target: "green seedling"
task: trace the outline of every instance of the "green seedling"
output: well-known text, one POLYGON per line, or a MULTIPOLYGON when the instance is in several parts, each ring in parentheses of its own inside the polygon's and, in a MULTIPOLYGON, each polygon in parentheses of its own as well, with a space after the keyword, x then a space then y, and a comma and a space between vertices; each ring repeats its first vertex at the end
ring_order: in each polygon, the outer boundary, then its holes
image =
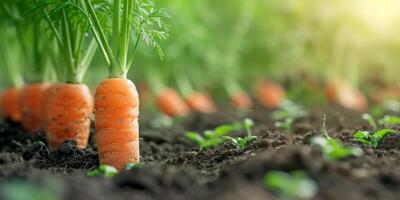
POLYGON ((380 128, 385 128, 389 126, 390 125, 400 125, 400 117, 396 116, 388 115, 386 115, 378 120, 376 120, 375 119, 372 114, 364 113, 362 116, 363 119, 367 121, 369 125, 373 127, 374 130, 378 130, 380 128), (378 124, 377 122, 378 121, 378 124))
POLYGON ((58 182, 52 181, 48 183, 44 184, 35 184, 25 181, 15 180, 10 182, 2 184, 0 187, 0 197, 9 200, 56 200, 61 199, 62 191, 60 186, 58 182))
POLYGON ((322 136, 317 136, 311 139, 311 144, 319 146, 322 150, 325 159, 329 161, 334 161, 352 156, 358 157, 362 155, 363 153, 361 148, 357 147, 348 147, 342 144, 340 141, 330 137, 326 128, 326 117, 324 114, 323 123, 323 133, 324 137, 322 136))
POLYGON ((377 125, 376 121, 372 115, 367 113, 363 113, 365 114, 362 114, 362 119, 366 120, 370 126, 372 126, 374 130, 377 130, 378 128, 378 123, 377 125))
POLYGON ((213 130, 207 130, 203 132, 204 136, 203 136, 198 133, 190 131, 185 133, 186 138, 196 143, 200 146, 201 149, 206 148, 212 148, 218 146, 227 140, 224 137, 234 131, 239 131, 243 129, 244 127, 247 131, 251 131, 252 121, 248 119, 247 118, 243 124, 238 122, 228 125, 222 125, 213 130))
POLYGON ((144 162, 140 162, 138 163, 128 163, 126 167, 127 170, 130 170, 142 168, 146 165, 145 164, 144 162))
POLYGON ((92 177, 98 176, 102 176, 107 178, 111 178, 118 174, 118 170, 115 167, 107 165, 100 165, 99 167, 91 171, 87 172, 87 174, 85 175, 92 177))
POLYGON ((264 186, 269 189, 275 192, 280 198, 285 199, 308 199, 312 198, 316 195, 318 188, 317 184, 311 179, 307 175, 304 171, 300 170, 288 173, 281 171, 272 171, 266 174, 264 178, 264 186))
POLYGON ((400 117, 396 116, 387 115, 385 116, 379 120, 379 123, 386 127, 390 125, 400 125, 400 117))
POLYGON ((283 120, 285 121, 277 121, 275 124, 276 127, 279 128, 285 129, 286 131, 290 132, 292 129, 293 124, 295 120, 295 119, 290 117, 285 119, 283 120))
POLYGON ((238 138, 234 138, 229 136, 224 136, 225 139, 231 141, 233 145, 237 146, 239 149, 243 151, 248 144, 249 144, 257 138, 257 136, 253 136, 252 134, 252 130, 251 130, 254 125, 254 122, 250 119, 245 119, 244 122, 244 126, 246 130, 247 134, 247 136, 243 138, 239 137, 238 138))
POLYGON ((365 144, 374 148, 377 148, 384 137, 390 134, 397 133, 399 132, 391 129, 383 129, 370 133, 372 132, 364 131, 360 131, 356 132, 353 136, 354 138, 357 142, 365 144))
POLYGON ((292 127, 295 120, 301 117, 307 116, 308 114, 306 110, 302 107, 299 105, 289 101, 285 101, 279 109, 275 111, 272 115, 273 119, 278 120, 275 124, 276 127, 286 129, 289 133, 292 129, 292 127))

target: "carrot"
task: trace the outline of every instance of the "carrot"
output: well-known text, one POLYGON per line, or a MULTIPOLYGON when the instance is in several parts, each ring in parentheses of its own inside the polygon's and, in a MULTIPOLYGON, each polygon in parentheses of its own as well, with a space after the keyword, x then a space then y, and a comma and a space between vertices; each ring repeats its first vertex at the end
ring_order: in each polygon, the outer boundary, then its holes
POLYGON ((347 82, 341 81, 337 81, 335 82, 327 83, 325 87, 325 94, 327 99, 329 103, 336 103, 348 109, 350 109, 358 111, 362 111, 366 109, 368 105, 366 98, 363 93, 355 89, 351 88, 349 84, 347 82))
MULTIPOLYGON (((109 70, 109 78, 101 83, 96 90, 95 99, 95 119, 97 138, 97 142, 100 164, 104 164, 113 166, 120 170, 124 169, 128 163, 138 163, 140 158, 139 149, 139 127, 138 123, 139 113, 139 96, 135 85, 127 77, 128 72, 133 63, 133 59, 140 41, 145 41, 153 47, 157 48, 159 55, 163 55, 162 50, 158 43, 159 40, 165 38, 167 34, 166 24, 161 20, 168 15, 162 10, 158 10, 151 5, 140 1, 122 0, 113 2, 113 11, 100 18, 96 12, 95 7, 90 0, 82 0, 85 5, 81 8, 87 11, 88 17, 93 25, 92 30, 98 39, 96 41, 102 51, 102 55, 109 70), (110 16, 112 16, 112 29, 111 38, 107 38, 106 30, 108 30, 100 20, 108 21, 110 16), (131 23, 139 19, 140 23, 131 23), (137 13, 134 9, 141 8, 137 13), (131 45, 131 38, 135 42, 131 45), (158 28, 153 25, 157 24, 158 28)), ((161 103, 164 106, 174 105, 176 102, 172 98, 172 102, 168 99, 167 104, 161 103)), ((172 93, 167 91, 167 98, 172 93)), ((179 97, 175 92, 174 97, 179 97)), ((162 97, 160 102, 164 102, 162 97)))
POLYGON ((46 90, 50 85, 45 83, 35 84, 27 85, 21 90, 19 98, 20 100, 20 105, 22 116, 22 125, 27 132, 33 133, 37 131, 41 128, 42 106, 41 102, 42 102, 43 95, 46 90))
POLYGON ((215 104, 211 97, 206 93, 202 92, 194 92, 190 94, 189 94, 186 100, 186 102, 189 107, 192 111, 205 113, 209 113, 216 112, 217 109, 215 104))
POLYGON ((78 148, 85 148, 88 142, 90 125, 90 118, 93 108, 93 99, 87 86, 82 84, 63 84, 55 84, 48 89, 45 93, 47 95, 43 102, 45 104, 44 108, 44 126, 46 133, 48 143, 51 148, 57 148, 64 142, 69 139, 73 139, 77 141, 78 148))
POLYGON ((139 96, 135 86, 130 80, 123 78, 114 78, 103 81, 97 88, 95 98, 95 117, 96 125, 97 141, 100 163, 114 166, 118 169, 122 169, 129 163, 135 163, 139 162, 139 127, 138 123, 139 113, 139 96))
POLYGON ((261 104, 267 107, 268 108, 276 108, 280 106, 283 102, 285 99, 285 92, 283 88, 281 86, 274 83, 270 81, 264 80, 260 82, 259 82, 256 88, 257 97, 261 104))
POLYGON ((235 95, 231 97, 231 105, 236 108, 241 109, 250 109, 253 105, 252 100, 249 95, 244 92, 240 92, 235 95))
POLYGON ((188 115, 190 111, 184 101, 174 89, 168 88, 169 89, 164 89, 157 97, 157 105, 160 111, 169 116, 173 117, 180 116, 184 116, 188 115))
POLYGON ((2 111, 2 115, 4 119, 10 119, 15 122, 20 122, 21 120, 21 111, 19 105, 18 106, 20 89, 16 88, 8 88, 2 93, 1 102, 2 111))

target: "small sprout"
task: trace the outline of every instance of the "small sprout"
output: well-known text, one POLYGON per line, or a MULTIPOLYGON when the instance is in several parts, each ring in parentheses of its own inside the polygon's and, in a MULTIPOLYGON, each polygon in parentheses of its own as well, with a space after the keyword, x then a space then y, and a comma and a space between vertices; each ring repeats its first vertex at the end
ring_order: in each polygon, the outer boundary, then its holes
POLYGON ((351 156, 355 156, 358 157, 362 155, 363 153, 361 148, 357 147, 348 147, 344 146, 341 142, 329 136, 326 126, 326 115, 324 115, 323 118, 322 131, 324 135, 324 137, 320 136, 313 137, 311 140, 311 144, 319 146, 322 150, 325 159, 329 161, 334 161, 351 156))
POLYGON ((328 138, 320 136, 317 136, 313 138, 312 137, 311 144, 316 145, 318 145, 322 150, 325 159, 329 161, 334 161, 352 156, 358 157, 362 155, 363 154, 362 149, 361 149, 357 147, 348 147, 344 146, 341 142, 333 138, 328 138))
POLYGON ((134 169, 143 168, 145 166, 145 162, 140 162, 138 163, 128 163, 126 166, 126 170, 130 170, 134 169))
POLYGON ((308 112, 301 106, 290 101, 284 101, 282 105, 279 109, 273 112, 272 115, 273 119, 278 120, 283 120, 287 118, 294 118, 294 119, 306 116, 308 115, 308 112))
POLYGON ((362 118, 367 121, 369 125, 373 127, 374 130, 377 130, 378 128, 378 123, 377 125, 376 121, 373 116, 367 113, 363 113, 365 114, 362 114, 362 118))
POLYGON ((113 177, 118 174, 118 170, 115 167, 107 165, 100 165, 99 167, 91 171, 87 172, 87 174, 86 175, 91 177, 98 176, 103 176, 107 178, 109 178, 113 177))
POLYGON ((390 129, 381 129, 383 130, 379 130, 372 133, 367 131, 360 131, 356 132, 353 136, 357 142, 365 144, 374 148, 377 148, 379 145, 382 139, 389 134, 395 133, 399 133, 397 131, 390 129))
POLYGON ((286 118, 283 122, 281 121, 277 121, 275 124, 276 127, 279 128, 285 129, 286 131, 290 132, 292 129, 293 124, 295 120, 293 119, 295 118, 288 117, 290 118, 286 118))
POLYGON ((301 117, 307 116, 308 115, 307 111, 305 111, 303 107, 294 103, 289 101, 285 101, 279 109, 272 114, 273 119, 277 120, 278 121, 274 125, 278 128, 282 128, 290 132, 292 129, 293 124, 295 120, 301 117))
POLYGON ((245 147, 257 138, 257 136, 253 136, 249 135, 251 136, 246 136, 245 138, 237 137, 239 138, 234 138, 229 136, 225 136, 224 138, 232 142, 232 144, 236 146, 242 151, 246 148, 245 147))
POLYGON ((264 186, 269 189, 273 191, 280 197, 283 199, 308 199, 312 198, 316 195, 318 188, 317 184, 311 179, 307 175, 304 171, 300 170, 288 173, 281 171, 272 171, 266 174, 264 178, 264 186))
POLYGON ((185 133, 186 138, 196 143, 200 146, 201 149, 206 148, 210 148, 218 146, 224 142, 225 140, 223 137, 227 135, 233 131, 237 131, 242 129, 242 125, 239 123, 235 123, 231 125, 222 125, 213 130, 207 130, 203 133, 205 137, 204 137, 199 134, 195 132, 190 131, 185 133))
MULTIPOLYGON (((250 119, 245 119, 243 123, 234 123, 230 125, 222 125, 213 130, 207 130, 203 132, 204 137, 198 133, 190 131, 185 133, 186 138, 196 143, 200 146, 201 149, 206 148, 210 148, 218 146, 227 140, 226 136, 232 132, 242 130, 243 128, 246 130, 247 134, 251 136, 252 135, 251 130, 254 124, 254 122, 250 119)), ((248 144, 250 139, 245 140, 247 141, 241 141, 243 142, 241 143, 246 142, 245 146, 248 144)))
POLYGON ((390 125, 400 125, 400 117, 396 116, 393 116, 388 115, 384 116, 381 120, 380 118, 379 123, 386 127, 390 125))
POLYGON ((245 147, 257 138, 257 136, 253 136, 252 133, 252 127, 254 126, 254 122, 250 119, 246 118, 243 123, 247 133, 247 136, 243 138, 239 137, 238 138, 234 138, 229 136, 224 136, 223 138, 232 142, 232 144, 236 146, 242 151, 246 148, 245 147))

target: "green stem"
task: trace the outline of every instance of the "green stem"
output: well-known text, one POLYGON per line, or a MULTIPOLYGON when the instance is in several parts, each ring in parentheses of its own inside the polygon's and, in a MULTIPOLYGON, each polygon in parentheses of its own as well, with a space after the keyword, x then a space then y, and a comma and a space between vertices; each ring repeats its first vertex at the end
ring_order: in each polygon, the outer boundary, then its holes
POLYGON ((119 39, 120 35, 121 18, 120 14, 121 8, 121 0, 114 0, 114 8, 113 19, 113 23, 112 42, 112 47, 114 55, 119 55, 118 48, 119 39))
POLYGON ((91 3, 90 0, 84 0, 85 4, 88 9, 91 21, 92 20, 93 21, 94 29, 99 38, 99 41, 108 57, 110 61, 110 76, 113 77, 121 77, 123 73, 122 72, 119 64, 115 57, 109 44, 108 43, 106 36, 100 24, 99 20, 91 3))
POLYGON ((66 80, 67 82, 76 83, 77 81, 75 76, 74 63, 75 63, 74 60, 72 46, 71 42, 70 30, 67 16, 65 10, 63 10, 62 13, 63 14, 62 18, 62 22, 61 27, 62 25, 63 41, 64 39, 63 44, 65 46, 61 47, 64 48, 64 58, 67 65, 67 73, 66 80))
POLYGON ((130 19, 129 13, 131 13, 132 7, 132 0, 123 0, 123 10, 122 23, 120 40, 119 47, 119 53, 120 51, 119 58, 119 62, 121 66, 123 72, 126 76, 127 70, 127 58, 129 47, 129 38, 130 22, 129 17, 130 19))

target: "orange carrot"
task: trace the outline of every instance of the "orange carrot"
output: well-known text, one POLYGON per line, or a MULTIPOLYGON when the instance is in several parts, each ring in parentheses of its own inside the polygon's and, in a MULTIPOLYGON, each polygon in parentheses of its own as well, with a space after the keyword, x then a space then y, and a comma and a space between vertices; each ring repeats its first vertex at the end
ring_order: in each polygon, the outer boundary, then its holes
POLYGON ((19 105, 19 97, 20 89, 16 88, 10 88, 5 90, 2 94, 1 100, 2 114, 2 115, 4 119, 10 119, 15 122, 20 122, 21 120, 21 111, 19 105))
POLYGON ((33 133, 37 131, 41 128, 41 124, 42 110, 41 105, 43 94, 50 85, 45 83, 41 83, 39 84, 33 84, 24 86, 21 91, 19 96, 20 100, 20 105, 22 116, 22 125, 27 132, 33 133))
POLYGON ((184 116, 188 115, 190 111, 184 101, 174 89, 169 88, 167 89, 166 89, 157 96, 157 104, 160 111, 169 116, 173 117, 180 116, 184 116))
POLYGON ((351 88, 351 87, 347 82, 343 81, 335 81, 337 82, 328 83, 325 87, 325 94, 328 101, 328 102, 332 103, 336 103, 348 109, 350 109, 358 111, 362 111, 366 109, 368 105, 366 98, 363 93, 355 89, 351 88))
POLYGON ((51 148, 57 148, 64 142, 69 139, 73 139, 77 141, 77 146, 80 148, 85 148, 88 142, 90 125, 90 118, 93 108, 93 99, 87 86, 82 84, 60 84, 53 84, 45 93, 45 98, 43 102, 46 106, 43 106, 44 114, 44 128, 46 132, 48 143, 51 148))
POLYGON ((216 112, 217 109, 215 104, 211 97, 206 93, 202 92, 194 92, 187 96, 186 102, 190 109, 196 112, 209 113, 216 112))
POLYGON ((285 92, 283 88, 281 86, 274 83, 270 81, 264 80, 260 82, 259 82, 256 89, 257 97, 261 104, 267 107, 268 108, 276 108, 280 106, 283 102, 285 99, 285 92))
POLYGON ((139 153, 139 127, 138 123, 139 117, 139 96, 136 87, 130 80, 123 78, 114 78, 103 81, 96 90, 95 101, 95 116, 97 136, 97 141, 100 163, 113 166, 120 170, 124 169, 128 163, 138 163, 140 158, 139 153))
POLYGON ((241 109, 250 109, 253 105, 252 100, 249 95, 244 92, 240 92, 235 95, 231 97, 231 105, 236 108, 241 109))

